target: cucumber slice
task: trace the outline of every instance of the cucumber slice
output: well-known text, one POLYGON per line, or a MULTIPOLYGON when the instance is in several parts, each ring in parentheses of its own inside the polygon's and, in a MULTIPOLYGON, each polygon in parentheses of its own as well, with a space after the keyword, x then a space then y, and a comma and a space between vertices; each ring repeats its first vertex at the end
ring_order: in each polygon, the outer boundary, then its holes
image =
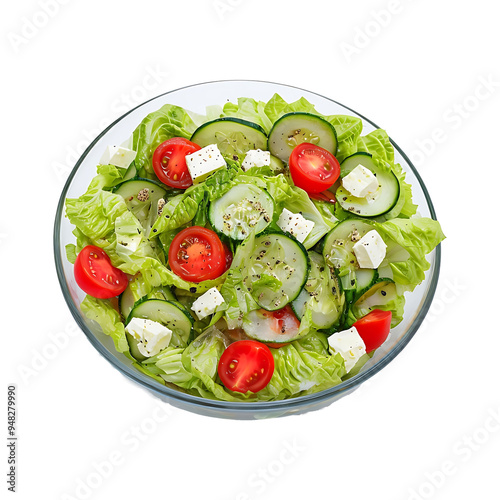
POLYGON ((239 184, 229 190, 227 193, 217 200, 211 203, 209 210, 209 219, 211 224, 217 231, 234 240, 244 240, 248 235, 252 229, 258 234, 262 232, 272 221, 274 213, 274 203, 271 197, 263 190, 251 184, 239 184))
MULTIPOLYGON (((269 233, 256 237, 252 254, 245 262, 243 283, 250 292, 260 307, 269 311, 279 310, 298 296, 307 279, 310 264, 307 252, 303 246, 293 238, 280 233, 269 232, 269 233)), ((239 249, 244 249, 244 245, 239 249)))
POLYGON ((340 279, 344 291, 351 290, 356 290, 356 275, 359 270, 356 257, 353 250, 354 244, 373 228, 368 221, 364 221, 361 219, 348 219, 336 225, 325 238, 323 250, 323 255, 327 264, 334 270, 340 279))
POLYGON ((122 180, 122 183, 128 180, 130 180, 136 177, 137 173, 137 169, 135 165, 135 161, 131 163, 131 164, 128 168, 122 180))
POLYGON ((341 165, 341 175, 342 179, 359 165, 363 166, 369 170, 376 176, 379 183, 379 187, 374 193, 369 195, 365 198, 359 198, 352 195, 341 185, 336 192, 336 198, 343 209, 359 216, 366 217, 377 217, 390 211, 396 204, 399 198, 400 192, 400 185, 398 180, 392 171, 384 171, 376 165, 369 153, 361 152, 353 155, 345 159, 341 165))
POLYGON ((135 317, 147 319, 161 323, 172 331, 172 338, 170 345, 174 347, 186 347, 190 338, 194 320, 187 310, 181 306, 169 301, 157 299, 147 299, 136 303, 127 319, 128 322, 135 317))
POLYGON ((113 192, 122 196, 124 199, 128 209, 135 215, 145 230, 145 236, 148 237, 151 229, 158 215, 158 201, 166 196, 167 190, 159 183, 146 179, 138 178, 123 182, 114 188, 113 192))
POLYGON ((119 299, 119 306, 122 317, 127 325, 129 321, 129 315, 136 304, 145 297, 152 299, 157 299, 175 302, 177 299, 171 290, 165 286, 155 288, 148 294, 142 295, 139 287, 130 285, 139 278, 135 278, 120 296, 119 299))
POLYGON ((252 339, 267 343, 287 343, 299 339, 303 334, 299 334, 299 326, 294 317, 291 321, 289 316, 285 315, 280 319, 274 318, 273 314, 263 310, 254 310, 244 316, 242 327, 246 335, 252 339))
POLYGON ((292 307, 297 317, 302 320, 307 305, 312 311, 312 321, 314 326, 319 329, 329 329, 337 324, 343 311, 344 303, 344 297, 337 282, 335 274, 330 273, 329 269, 324 260, 323 256, 310 250, 308 253, 311 264, 308 279, 304 287, 298 296, 292 303, 292 307))
POLYGON ((354 305, 355 309, 373 309, 378 306, 382 306, 396 299, 397 295, 396 287, 393 281, 388 279, 384 279, 377 282, 356 301, 354 305))
MULTIPOLYGON (((368 314, 374 309, 391 310, 388 306, 389 303, 395 301, 398 297, 396 286, 392 280, 388 279, 383 279, 378 281, 367 291, 352 304, 352 313, 357 320, 368 314)), ((393 317, 392 320, 392 326, 394 327, 399 323, 400 319, 393 317)))
POLYGON ((283 161, 288 163, 290 155, 294 148, 298 145, 305 142, 317 145, 329 151, 334 155, 337 153, 337 147, 338 143, 335 129, 328 121, 316 115, 303 112, 292 112, 284 115, 275 122, 269 136, 269 149, 271 154, 283 161))
POLYGON ((226 117, 208 122, 200 126, 191 137, 191 141, 203 147, 216 143, 223 156, 241 162, 248 151, 258 149, 267 150, 267 136, 263 128, 252 122, 236 118, 226 117))
POLYGON ((374 284, 378 280, 379 276, 377 270, 373 269, 357 269, 355 273, 356 275, 356 297, 359 297, 369 290, 374 284))

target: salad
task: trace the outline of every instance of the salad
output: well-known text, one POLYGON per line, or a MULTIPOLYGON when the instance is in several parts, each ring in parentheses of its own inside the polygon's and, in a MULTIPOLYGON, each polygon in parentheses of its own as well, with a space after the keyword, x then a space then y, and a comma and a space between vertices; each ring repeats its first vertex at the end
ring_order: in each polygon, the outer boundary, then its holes
POLYGON ((425 257, 445 238, 437 221, 419 215, 402 167, 395 162, 394 150, 386 132, 379 129, 363 136, 361 119, 345 115, 324 116, 304 98, 289 104, 276 94, 267 103, 244 97, 221 106, 209 106, 203 116, 169 104, 146 116, 124 144, 107 146, 87 191, 78 198, 66 200, 66 216, 74 226, 75 242, 66 246, 67 259, 74 264, 75 281, 86 294, 80 310, 113 339, 116 350, 129 358, 137 369, 161 383, 199 397, 230 401, 268 401, 285 399, 322 391, 356 375, 404 317, 405 293, 410 293, 424 280, 429 264, 425 257))

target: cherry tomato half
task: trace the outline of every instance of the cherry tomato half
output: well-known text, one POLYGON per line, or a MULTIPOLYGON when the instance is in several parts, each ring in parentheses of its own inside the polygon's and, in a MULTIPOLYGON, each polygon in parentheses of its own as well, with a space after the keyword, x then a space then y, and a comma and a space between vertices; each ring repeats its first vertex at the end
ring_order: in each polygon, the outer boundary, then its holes
POLYGON ((231 266, 233 259, 233 254, 230 249, 228 245, 225 243, 223 243, 223 246, 225 254, 225 271, 227 271, 231 266))
POLYGON ((366 352, 369 353, 380 347, 387 339, 391 328, 392 312, 375 309, 368 314, 357 321, 353 325, 357 330, 364 342, 366 347, 366 352))
POLYGON ((74 273, 75 279, 79 287, 87 294, 100 299, 108 299, 119 295, 128 287, 128 279, 126 274, 112 265, 109 256, 99 247, 88 245, 81 250, 77 257, 74 267, 74 273))
POLYGON ((289 163, 290 173, 295 184, 309 193, 319 193, 326 190, 332 186, 340 176, 340 165, 337 159, 328 151, 318 146, 308 143, 302 143, 294 148, 290 156, 289 163))
POLYGON ((180 231, 173 240, 170 246, 168 256, 169 264, 173 272, 184 280, 198 283, 205 280, 214 279, 220 276, 225 272, 226 266, 226 256, 223 245, 221 241, 215 232, 200 226, 193 226, 180 231))
POLYGON ((270 350, 267 346, 257 341, 251 340, 242 340, 230 344, 223 353, 218 364, 218 374, 224 386, 230 390, 243 393, 250 391, 255 393, 265 388, 271 379, 274 372, 274 359, 270 350))
POLYGON ((175 137, 160 144, 156 149, 153 155, 153 168, 159 180, 168 186, 175 188, 185 189, 192 185, 192 179, 188 170, 185 157, 201 149, 198 145, 184 138, 175 137))

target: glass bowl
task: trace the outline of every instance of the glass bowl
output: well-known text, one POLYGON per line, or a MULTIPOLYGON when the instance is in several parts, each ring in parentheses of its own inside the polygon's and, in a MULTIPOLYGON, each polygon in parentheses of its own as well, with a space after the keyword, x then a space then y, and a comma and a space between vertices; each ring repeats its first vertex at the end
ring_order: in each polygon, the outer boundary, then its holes
MULTIPOLYGON (((328 98, 296 87, 260 81, 219 81, 195 85, 168 92, 143 103, 114 122, 96 138, 79 159, 71 173, 62 192, 57 211, 54 232, 54 247, 57 272, 64 297, 73 316, 95 349, 123 374, 161 399, 177 407, 207 416, 236 419, 258 419, 304 413, 325 407, 353 391, 384 367, 398 355, 416 333, 430 306, 437 286, 440 264, 440 249, 439 245, 428 257, 431 266, 426 275, 426 280, 411 293, 406 294, 406 303, 404 321, 392 330, 388 339, 357 375, 334 387, 315 394, 280 401, 262 402, 243 402, 233 403, 207 399, 187 394, 171 386, 166 386, 136 370, 125 356, 116 352, 110 338, 103 334, 98 325, 84 316, 79 308, 84 295, 75 282, 72 265, 66 260, 65 245, 74 242, 73 228, 64 215, 64 202, 67 197, 78 197, 83 193, 96 173, 96 166, 106 145, 123 143, 146 115, 169 103, 203 114, 207 105, 222 104, 228 101, 236 102, 238 97, 251 97, 265 102, 278 92, 288 103, 304 97, 316 106, 317 110, 325 115, 346 114, 357 116, 363 120, 363 135, 379 127, 356 112, 328 98)), ((403 151, 393 142, 396 161, 400 163, 407 174, 407 179, 413 187, 414 200, 419 206, 421 216, 436 218, 431 199, 419 174, 403 151)))

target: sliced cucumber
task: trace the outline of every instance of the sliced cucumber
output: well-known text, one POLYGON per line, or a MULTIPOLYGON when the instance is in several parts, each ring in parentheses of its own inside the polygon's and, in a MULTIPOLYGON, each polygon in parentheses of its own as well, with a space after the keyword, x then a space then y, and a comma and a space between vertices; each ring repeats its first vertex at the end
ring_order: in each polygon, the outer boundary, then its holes
POLYGON ((379 183, 379 187, 374 193, 369 195, 365 198, 359 198, 352 195, 341 185, 336 192, 336 198, 343 209, 361 217, 377 217, 390 211, 396 204, 399 198, 400 192, 400 185, 398 179, 392 171, 385 171, 378 167, 373 160, 371 155, 364 152, 360 152, 346 158, 341 165, 341 177, 343 178, 358 166, 361 165, 371 171, 376 177, 379 183))
POLYGON ((284 172, 285 166, 283 161, 276 157, 272 155, 271 154, 270 163, 270 169, 276 174, 278 174, 284 172))
POLYGON ((172 291, 168 287, 164 286, 155 288, 149 293, 145 294, 141 288, 141 284, 137 281, 141 278, 135 278, 120 296, 119 299, 119 306, 122 317, 125 323, 128 323, 128 318, 132 310, 137 303, 139 301, 145 297, 152 299, 168 300, 169 301, 175 302, 176 298, 172 291))
POLYGON ((144 228, 147 237, 158 215, 158 201, 166 196, 167 190, 161 184, 151 180, 139 178, 133 179, 123 182, 114 188, 115 193, 121 195, 124 199, 128 209, 135 215, 144 228))
POLYGON ((272 155, 288 163, 290 155, 294 148, 298 145, 305 142, 317 145, 336 155, 338 142, 336 132, 333 126, 326 120, 316 115, 303 112, 292 112, 284 115, 275 122, 269 136, 269 149, 272 155))
POLYGON ((337 224, 326 237, 324 242, 323 253, 326 263, 334 269, 341 280, 342 286, 344 290, 356 290, 356 271, 359 267, 353 249, 354 244, 373 228, 368 221, 364 221, 360 219, 348 219, 337 224))
MULTIPOLYGON (((251 256, 245 260, 243 283, 250 292, 260 307, 269 311, 277 310, 282 308, 298 296, 307 279, 309 268, 309 259, 306 250, 298 241, 281 233, 270 232, 255 238, 251 256)), ((240 247, 239 251, 246 251, 245 243, 240 247)))
POLYGON ((147 319, 160 323, 173 331, 170 345, 174 347, 186 347, 191 336, 192 326, 194 321, 191 315, 181 306, 169 301, 157 299, 146 299, 135 305, 127 319, 128 322, 135 317, 147 319))
MULTIPOLYGON (((372 287, 356 300, 352 306, 352 313, 354 317, 358 319, 363 317, 375 309, 390 310, 389 304, 399 298, 398 297, 396 286, 392 280, 388 279, 384 279, 375 283, 372 287)), ((401 319, 393 315, 392 322, 393 327, 399 323, 401 319)))
POLYGON ((136 177, 137 173, 137 169, 135 165, 135 161, 131 163, 131 164, 128 168, 122 180, 122 183, 128 180, 130 180, 136 177))
POLYGON ((258 234, 262 232, 272 221, 274 213, 274 203, 271 197, 263 190, 251 184, 239 184, 229 190, 227 193, 217 200, 211 203, 209 210, 209 219, 212 226, 219 232, 234 240, 244 240, 248 235, 252 229, 258 234))
POLYGON ((262 310, 254 310, 244 316, 242 326, 244 331, 247 336, 255 340, 268 343, 287 343, 296 340, 302 336, 299 332, 299 325, 295 319, 286 314, 281 318, 275 318, 273 313, 262 310))
POLYGON ((359 297, 369 290, 378 279, 379 276, 377 270, 373 269, 357 269, 355 273, 356 277, 356 297, 359 297))
POLYGON ((340 317, 343 311, 344 301, 344 296, 341 291, 334 273, 330 273, 330 271, 324 260, 323 256, 310 250, 308 253, 311 264, 308 279, 304 287, 298 296, 292 303, 292 308, 299 319, 302 319, 307 307, 311 309, 312 313, 312 321, 314 326, 319 329, 329 329, 338 323, 340 317))
POLYGON ((263 128, 252 122, 236 118, 224 117, 205 123, 198 128, 191 137, 191 141, 203 147, 213 144, 217 144, 221 152, 225 157, 239 161, 242 161, 248 151, 258 149, 267 150, 267 136, 263 128))

